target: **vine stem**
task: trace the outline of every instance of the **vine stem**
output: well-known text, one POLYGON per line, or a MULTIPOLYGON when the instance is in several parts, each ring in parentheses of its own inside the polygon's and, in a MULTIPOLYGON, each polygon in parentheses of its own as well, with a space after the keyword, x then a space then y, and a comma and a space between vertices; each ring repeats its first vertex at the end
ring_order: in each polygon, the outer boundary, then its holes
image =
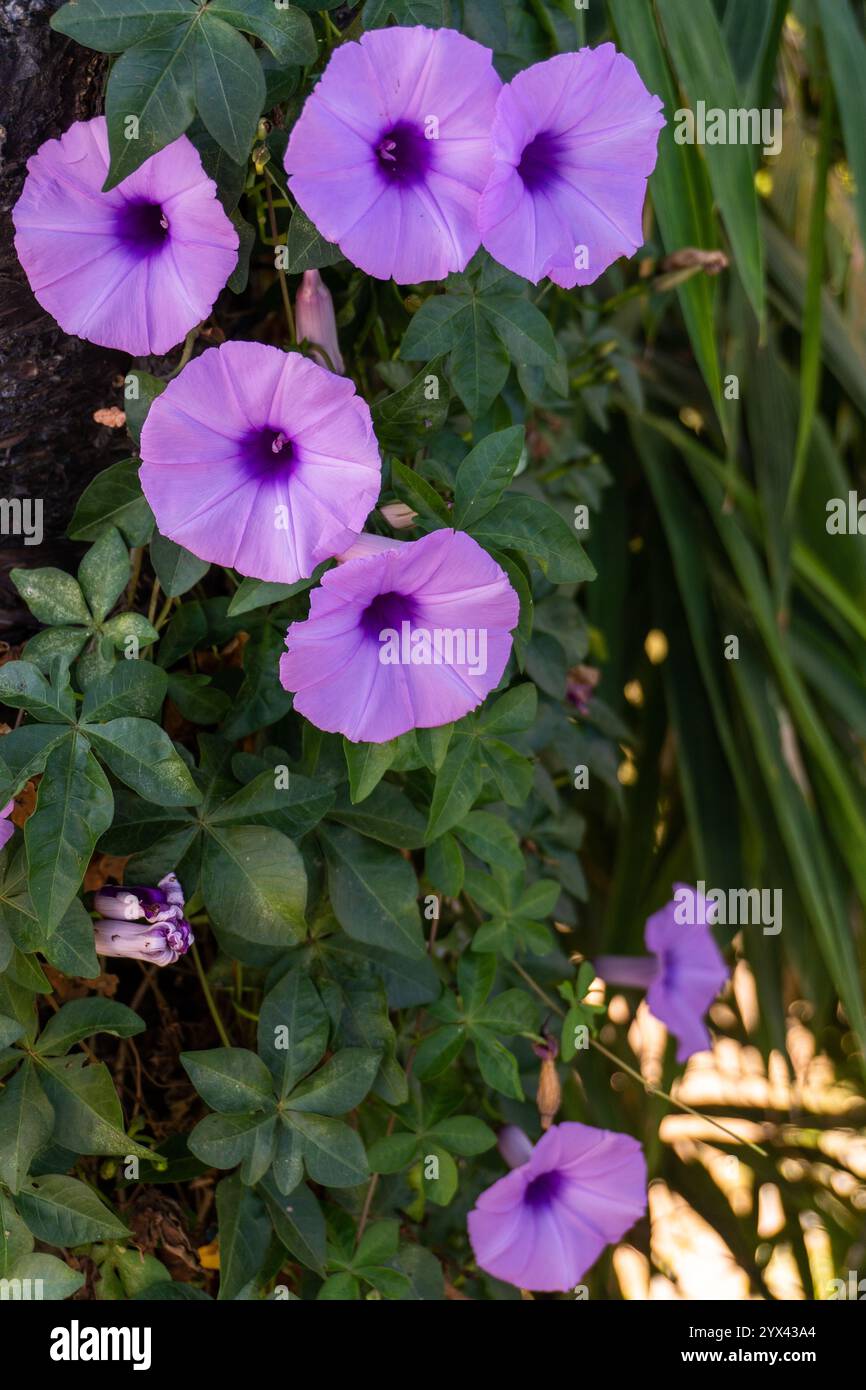
MULTIPOLYGON (((699 1111, 660 1088, 647 1081, 642 1074, 594 1038, 590 1037, 589 1044, 640 1084, 649 1095, 657 1095, 679 1109, 711 1125, 739 1144, 743 1145, 762 1157, 769 1157, 767 1151, 756 1144, 740 1136, 713 1118, 699 1111)), ((552 1010, 561 1018, 565 1018, 565 1012, 516 961, 510 961, 512 967, 543 1001, 552 1010)))
POLYGON ((196 944, 193 942, 191 946, 191 952, 196 970, 208 1008, 223 1045, 231 1048, 231 1042, 222 1019, 218 1011, 204 971, 196 944))
MULTIPOLYGON (((292 344, 296 343, 296 330, 285 270, 278 267, 277 271, 286 319, 292 344)), ((264 186, 268 211, 269 222, 272 238, 275 244, 280 244, 279 235, 271 185, 271 175, 265 166, 265 181, 264 186)))

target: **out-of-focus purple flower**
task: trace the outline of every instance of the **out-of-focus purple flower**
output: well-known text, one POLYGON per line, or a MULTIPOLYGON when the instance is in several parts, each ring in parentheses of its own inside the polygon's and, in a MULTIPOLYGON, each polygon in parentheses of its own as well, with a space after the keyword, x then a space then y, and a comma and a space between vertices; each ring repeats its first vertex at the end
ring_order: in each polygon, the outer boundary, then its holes
POLYGON ((94 895, 94 906, 103 918, 94 923, 95 947, 98 955, 133 958, 163 966, 171 964, 188 951, 194 940, 192 929, 184 918, 184 894, 177 877, 173 873, 165 876, 156 888, 139 886, 129 887, 106 885, 94 895))
POLYGON ((407 283, 439 279, 463 269, 479 246, 478 203, 491 169, 490 130, 500 80, 493 69, 491 50, 452 30, 418 27, 377 29, 336 48, 292 131, 285 159, 292 194, 326 240, 337 243, 347 259, 373 277, 407 283))
POLYGON ((648 1008, 678 1039, 676 1060, 682 1063, 695 1053, 710 1048, 712 1039, 703 1018, 709 1006, 718 995, 730 974, 708 924, 716 908, 687 885, 676 884, 675 898, 646 920, 645 942, 652 955, 647 957, 598 956, 593 960, 597 972, 608 983, 645 989, 648 1008))
POLYGON ((138 356, 166 353, 208 314, 237 263, 238 235, 218 200, 215 183, 205 175, 198 152, 185 135, 157 153, 118 186, 107 193, 101 190, 109 168, 107 129, 104 117, 73 124, 60 139, 47 140, 28 162, 28 174, 13 213, 16 251, 38 302, 70 334, 138 356))
POLYGON ((404 542, 375 537, 381 548, 346 560, 324 575, 320 586, 312 592, 309 619, 291 624, 286 637, 287 653, 280 660, 280 678, 284 688, 295 693, 294 708, 321 729, 341 733, 353 741, 383 743, 413 728, 435 727, 458 719, 477 706, 501 680, 512 646, 511 632, 519 618, 519 601, 504 572, 486 552, 467 534, 441 529, 416 541, 404 542))
POLYGON ((320 365, 340 374, 345 370, 339 346, 333 300, 318 271, 314 269, 305 271, 296 295, 295 310, 296 333, 299 341, 307 341, 323 349, 327 359, 322 352, 313 352, 312 356, 320 365))
POLYGON ((0 849, 4 848, 12 836, 16 828, 10 819, 15 807, 15 803, 14 799, 10 799, 8 803, 0 811, 0 849))
POLYGON ((590 702, 601 675, 599 669, 580 664, 568 670, 566 685, 566 698, 577 710, 584 717, 589 714, 590 702))
POLYGON ((659 131, 664 124, 660 99, 647 91, 632 61, 609 44, 556 56, 522 71, 500 93, 492 129, 493 169, 480 203, 480 226, 483 245, 500 264, 536 283, 546 275, 565 289, 594 282, 620 255, 632 255, 643 242, 642 215, 647 179, 655 166, 659 131))
POLYGON ((575 1287, 606 1246, 619 1240, 646 1211, 646 1165, 640 1144, 633 1137, 566 1121, 547 1130, 524 1161, 518 1149, 514 1154, 520 1166, 482 1193, 468 1217, 469 1235, 477 1262, 488 1274, 518 1287, 542 1292, 565 1291, 575 1287))
POLYGON ((142 432, 140 482, 162 533, 201 558, 260 579, 288 583, 310 576, 318 564, 349 547, 379 496, 381 464, 368 405, 356 395, 354 384, 300 355, 257 343, 237 341, 209 349, 188 364, 151 406, 142 432))

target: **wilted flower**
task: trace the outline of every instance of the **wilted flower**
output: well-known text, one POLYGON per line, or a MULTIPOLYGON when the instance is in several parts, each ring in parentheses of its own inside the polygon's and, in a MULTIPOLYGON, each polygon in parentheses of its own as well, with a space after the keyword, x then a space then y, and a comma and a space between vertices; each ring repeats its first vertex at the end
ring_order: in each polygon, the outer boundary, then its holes
POLYGON ((649 918, 645 930, 645 943, 653 954, 647 957, 598 956, 593 960, 597 972, 607 983, 646 989, 646 1003, 650 1010, 678 1039, 677 1062, 686 1062, 691 1055, 711 1047, 710 1033, 703 1019, 706 1011, 729 977, 729 971, 713 938, 708 921, 716 909, 687 885, 674 885, 677 897, 649 918), (688 895, 692 901, 683 921, 677 921, 678 901, 688 895))
POLYGON ((228 342, 193 359, 152 404, 142 432, 140 479, 161 533, 202 558, 259 579, 290 583, 309 576, 318 564, 345 549, 361 529, 379 494, 381 464, 368 405, 356 395, 353 384, 299 354, 252 342, 228 342))
POLYGON ((528 1153, 512 1133, 499 1146, 507 1160, 520 1165, 481 1194, 468 1216, 469 1235, 477 1262, 488 1274, 522 1288, 545 1292, 573 1289, 606 1246, 618 1240, 646 1211, 646 1165, 639 1142, 630 1136, 566 1121, 549 1129, 528 1153))
POLYGON ((15 806, 14 799, 10 799, 6 805, 0 811, 0 850, 6 845, 14 833, 15 827, 11 820, 11 816, 15 806))
POLYGON ((536 283, 546 275, 565 289, 594 282, 617 257, 634 254, 643 242, 642 215, 647 179, 656 164, 658 132, 664 124, 659 98, 648 93, 632 61, 609 44, 563 54, 519 72, 500 94, 492 129, 493 169, 480 203, 480 226, 483 245, 500 264, 536 283))
POLYGON ((325 574, 312 594, 309 618, 289 626, 279 674, 284 688, 295 693, 294 708, 322 730, 342 733, 352 741, 383 743, 413 728, 435 727, 458 719, 480 704, 502 677, 512 646, 511 632, 519 618, 519 601, 505 574, 490 556, 467 534, 443 529, 411 542, 368 536, 358 538, 356 554, 325 574))
POLYGON ((160 880, 158 887, 127 887, 106 885, 94 895, 94 907, 103 916, 94 923, 95 947, 98 955, 133 958, 163 966, 171 964, 188 951, 194 940, 191 928, 184 918, 184 894, 177 877, 172 873, 160 880))
POLYGON ((103 117, 73 124, 59 140, 48 140, 28 162, 28 175, 13 214, 16 250, 37 300, 66 332, 138 356, 166 353, 208 314, 237 262, 238 235, 216 196, 216 185, 204 172, 198 152, 184 135, 153 156, 116 188, 102 192, 109 165, 107 126, 103 117))
POLYGON ((338 243, 344 255, 368 274, 404 284, 439 279, 463 269, 479 246, 478 203, 491 167, 489 134, 500 81, 493 68, 491 50, 452 30, 419 27, 376 29, 336 48, 292 131, 285 159, 292 194, 326 240, 338 243))
POLYGON ((305 271, 296 295, 295 319, 298 341, 307 341, 323 349, 327 359, 322 352, 314 351, 312 355, 322 366, 341 374, 344 366, 339 346, 333 300, 318 271, 314 269, 305 271))

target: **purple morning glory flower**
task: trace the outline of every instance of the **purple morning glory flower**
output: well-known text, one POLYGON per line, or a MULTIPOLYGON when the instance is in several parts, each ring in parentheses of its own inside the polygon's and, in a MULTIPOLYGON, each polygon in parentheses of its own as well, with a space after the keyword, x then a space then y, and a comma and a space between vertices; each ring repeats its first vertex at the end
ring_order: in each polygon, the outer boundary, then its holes
POLYGON ((713 938, 709 923, 716 908, 688 886, 679 884, 675 886, 675 898, 647 920, 644 940, 652 955, 648 957, 597 956, 593 961, 598 974, 608 983, 646 989, 646 1002, 650 1010, 678 1040, 676 1058, 680 1063, 711 1046, 711 1038, 704 1020, 705 1013, 729 977, 729 971, 713 938))
POLYGON ((14 799, 10 799, 8 803, 0 811, 0 849, 4 848, 12 836, 16 828, 10 819, 15 807, 15 803, 14 799))
POLYGON ((490 129, 500 81, 493 68, 491 50, 452 30, 419 27, 378 29, 337 47, 292 131, 285 159, 292 194, 326 240, 338 243, 345 257, 370 275, 403 283, 443 279, 449 272, 462 270, 479 246, 478 202, 491 168, 490 129))
POLYGON ((208 314, 237 263, 238 235, 217 198, 215 183, 205 175, 198 152, 184 135, 156 154, 111 192, 101 192, 109 167, 106 120, 101 117, 73 124, 60 139, 46 141, 28 162, 28 175, 13 214, 16 251, 38 302, 66 332, 138 356, 166 353, 208 314))
POLYGON ((364 536, 350 558, 324 575, 320 586, 312 592, 309 619, 291 624, 286 637, 287 653, 280 659, 280 683, 295 694, 294 708, 322 730, 341 733, 354 742, 383 743, 413 728, 435 727, 456 720, 478 705, 501 680, 512 647, 511 631, 519 620, 519 601, 503 570, 471 537, 461 532, 441 529, 411 543, 364 536))
POLYGON ((565 289, 592 283, 621 255, 632 255, 643 242, 642 215, 647 179, 655 167, 659 132, 664 123, 660 99, 647 91, 632 61, 609 44, 559 55, 520 72, 500 93, 492 129, 493 169, 480 203, 481 240, 489 253, 506 268, 536 283, 546 276, 565 289))
POLYGON ((310 575, 318 564, 350 546, 379 495, 381 463, 368 405, 356 395, 354 385, 299 354, 252 342, 228 342, 191 361, 151 406, 142 433, 140 479, 161 533, 202 558, 263 580, 291 583, 310 575))
POLYGON ((528 1153, 512 1140, 500 1145, 509 1161, 520 1164, 481 1195, 468 1216, 469 1235, 478 1265, 490 1275, 521 1288, 544 1292, 572 1290, 607 1245, 618 1241, 646 1210, 647 1169, 640 1144, 633 1137, 569 1121, 551 1127, 528 1153))
POLYGON ((175 874, 167 874, 156 888, 139 886, 129 887, 106 885, 94 895, 94 906, 103 916, 94 923, 96 953, 105 956, 133 958, 163 966, 172 964, 188 951, 194 940, 192 929, 184 918, 184 894, 175 874))

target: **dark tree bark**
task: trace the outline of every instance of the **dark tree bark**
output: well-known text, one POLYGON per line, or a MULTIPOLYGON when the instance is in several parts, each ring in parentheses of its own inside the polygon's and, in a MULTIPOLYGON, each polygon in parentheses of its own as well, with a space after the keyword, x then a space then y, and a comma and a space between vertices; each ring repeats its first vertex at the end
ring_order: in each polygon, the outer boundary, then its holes
POLYGON ((0 638, 16 641, 33 625, 8 579, 8 570, 16 564, 71 566, 76 552, 63 538, 75 501, 94 474, 124 453, 123 433, 94 423, 94 410, 122 402, 117 382, 126 370, 127 357, 66 335, 37 304, 15 254, 11 210, 21 191, 28 159, 46 139, 58 137, 75 120, 87 119, 101 110, 106 59, 51 31, 48 21, 61 0, 0 0, 0 387, 0 497, 43 499, 43 544, 24 547, 22 537, 0 536, 0 638))

